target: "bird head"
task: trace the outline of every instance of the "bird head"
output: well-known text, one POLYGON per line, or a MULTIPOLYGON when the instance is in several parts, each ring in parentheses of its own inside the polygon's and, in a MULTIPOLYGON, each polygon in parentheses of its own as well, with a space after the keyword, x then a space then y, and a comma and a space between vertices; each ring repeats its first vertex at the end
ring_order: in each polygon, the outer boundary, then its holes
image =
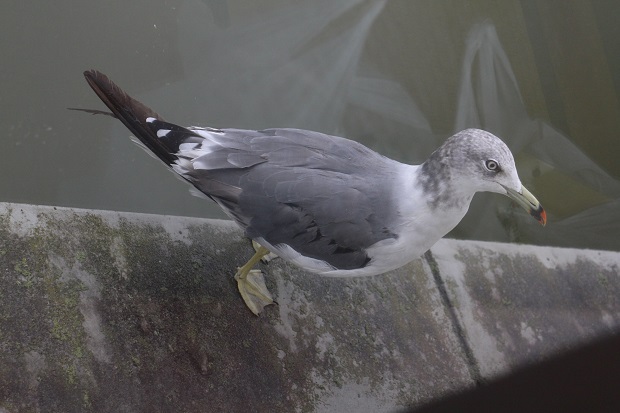
POLYGON ((546 213, 539 201, 523 186, 519 178, 512 153, 503 141, 491 133, 478 129, 466 129, 452 136, 438 150, 439 154, 438 158, 446 159, 445 165, 450 165, 450 173, 453 186, 466 193, 472 193, 485 191, 499 193, 507 196, 523 208, 540 223, 544 226, 546 222, 546 213))

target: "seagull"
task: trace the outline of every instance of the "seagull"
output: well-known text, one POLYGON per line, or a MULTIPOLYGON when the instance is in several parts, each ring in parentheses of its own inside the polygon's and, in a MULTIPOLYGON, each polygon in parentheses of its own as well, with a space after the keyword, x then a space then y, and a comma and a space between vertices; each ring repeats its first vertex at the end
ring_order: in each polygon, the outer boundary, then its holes
POLYGON ((252 268, 264 257, 272 253, 310 272, 325 276, 343 277, 376 275, 399 268, 420 256, 457 225, 465 215, 475 192, 494 192, 508 196, 544 226, 547 216, 540 202, 521 184, 512 153, 503 141, 489 132, 478 129, 466 129, 450 137, 420 165, 404 164, 386 157, 353 140, 312 131, 288 128, 252 130, 190 126, 186 127, 168 122, 147 106, 131 97, 103 74, 95 70, 84 71, 86 81, 111 112, 84 110, 91 113, 105 113, 118 119, 128 128, 142 146, 162 161, 177 174, 221 207, 255 244, 255 255, 234 274, 238 289, 247 307, 257 316, 267 305, 274 303, 260 271, 252 268))

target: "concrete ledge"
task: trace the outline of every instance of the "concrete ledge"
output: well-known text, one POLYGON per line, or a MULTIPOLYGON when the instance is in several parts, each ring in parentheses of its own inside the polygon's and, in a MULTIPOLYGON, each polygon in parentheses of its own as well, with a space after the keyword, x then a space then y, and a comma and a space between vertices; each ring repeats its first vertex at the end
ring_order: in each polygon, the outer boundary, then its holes
POLYGON ((587 340, 620 329, 620 253, 443 240, 422 259, 384 276, 352 279, 319 278, 277 259, 265 266, 267 284, 278 302, 257 319, 244 307, 232 278, 235 269, 252 255, 251 247, 232 223, 224 221, 9 204, 0 204, 0 411, 187 412, 343 412, 387 412, 415 406, 587 340))
POLYGON ((431 249, 439 271, 446 283, 449 301, 454 307, 481 377, 484 380, 512 370, 521 364, 535 362, 556 352, 563 351, 602 335, 607 335, 620 330, 620 254, 615 252, 493 243, 473 241, 442 240, 431 249))

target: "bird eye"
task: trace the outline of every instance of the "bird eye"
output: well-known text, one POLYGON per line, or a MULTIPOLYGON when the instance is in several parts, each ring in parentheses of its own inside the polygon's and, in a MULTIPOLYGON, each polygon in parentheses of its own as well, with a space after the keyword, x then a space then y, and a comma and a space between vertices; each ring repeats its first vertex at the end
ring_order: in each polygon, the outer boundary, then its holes
POLYGON ((492 159, 488 159, 490 160, 485 161, 485 167, 490 171, 498 171, 499 169, 499 163, 496 161, 492 159))

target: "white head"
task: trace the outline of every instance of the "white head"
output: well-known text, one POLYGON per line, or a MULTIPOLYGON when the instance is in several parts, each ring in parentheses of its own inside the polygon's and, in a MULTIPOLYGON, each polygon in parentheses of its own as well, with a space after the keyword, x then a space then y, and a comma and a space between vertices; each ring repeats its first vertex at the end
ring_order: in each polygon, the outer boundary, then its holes
POLYGON ((513 155, 504 142, 497 137, 490 133, 479 129, 468 129, 457 133, 446 140, 444 144, 432 154, 422 166, 420 181, 424 190, 435 207, 450 207, 468 204, 475 193, 484 191, 500 193, 508 196, 524 208, 542 224, 546 224, 546 214, 539 202, 521 183, 517 173, 513 155))

